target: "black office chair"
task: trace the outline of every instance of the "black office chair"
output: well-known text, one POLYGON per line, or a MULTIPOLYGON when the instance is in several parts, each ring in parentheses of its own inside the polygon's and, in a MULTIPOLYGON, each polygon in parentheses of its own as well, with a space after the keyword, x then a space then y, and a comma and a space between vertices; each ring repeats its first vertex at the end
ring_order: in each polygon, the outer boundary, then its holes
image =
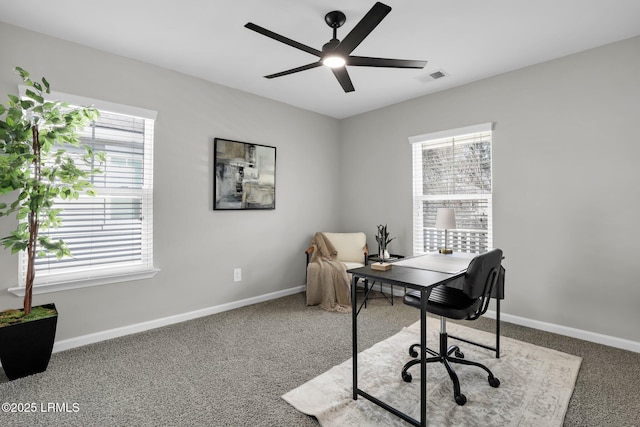
MULTIPOLYGON (((461 393, 459 380, 450 363, 455 363, 476 366, 485 370, 488 374, 488 382, 493 387, 498 387, 500 382, 487 367, 479 363, 464 359, 464 355, 456 345, 448 346, 448 336, 446 330, 446 318, 457 319, 475 320, 484 314, 487 310, 492 290, 498 279, 501 266, 502 254, 501 249, 494 249, 472 259, 466 272, 462 289, 458 289, 441 285, 432 289, 426 308, 427 312, 440 316, 440 347, 439 352, 426 348, 427 352, 433 356, 426 359, 426 363, 439 362, 444 364, 453 383, 455 400, 458 405, 464 405, 467 400, 465 395, 461 393)), ((413 379, 408 369, 412 366, 420 363, 419 354, 416 350, 421 344, 413 344, 409 350, 409 354, 416 359, 410 361, 402 368, 402 377, 405 382, 409 382, 413 379)), ((406 293, 403 299, 403 303, 419 308, 421 304, 421 291, 411 291, 406 293)))

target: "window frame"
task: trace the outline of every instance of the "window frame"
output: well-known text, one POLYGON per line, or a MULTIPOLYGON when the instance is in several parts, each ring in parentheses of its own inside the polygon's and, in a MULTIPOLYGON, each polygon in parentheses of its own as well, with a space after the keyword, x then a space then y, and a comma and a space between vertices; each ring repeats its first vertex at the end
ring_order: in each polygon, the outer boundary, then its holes
MULTIPOLYGON (((153 253, 153 160, 154 130, 151 129, 150 134, 145 136, 145 163, 151 165, 151 170, 145 172, 145 185, 140 191, 141 196, 145 201, 142 206, 146 227, 145 231, 147 244, 151 252, 148 262, 141 265, 123 266, 112 268, 102 268, 93 270, 69 272, 55 275, 37 274, 33 289, 33 294, 39 294, 109 284, 152 278, 161 270, 154 266, 153 253)), ((157 117, 157 112, 152 110, 69 94, 52 91, 46 98, 59 100, 74 105, 90 105, 102 112, 131 116, 155 122, 157 117)), ((25 291, 22 268, 26 255, 20 252, 18 262, 18 278, 20 282, 17 287, 9 288, 8 291, 23 298, 25 291)), ((19 93, 21 97, 25 95, 27 87, 19 84, 19 93)))
MULTIPOLYGON (((487 248, 491 249, 493 245, 493 160, 493 123, 480 124, 408 137, 412 148, 412 166, 413 170, 412 183, 413 205, 412 213, 413 225, 413 256, 428 253, 425 249, 425 229, 430 228, 424 225, 424 202, 441 202, 445 204, 452 201, 477 200, 485 200, 487 204, 487 248), (455 139, 475 134, 479 135, 489 133, 489 143, 491 159, 490 163, 491 171, 490 175, 491 189, 489 193, 461 193, 437 194, 426 194, 421 190, 424 176, 422 161, 422 151, 425 145, 449 145, 444 139, 450 139, 453 147, 455 139)), ((461 252, 478 253, 469 248, 461 252)), ((458 251, 452 243, 451 236, 448 245, 458 251)))

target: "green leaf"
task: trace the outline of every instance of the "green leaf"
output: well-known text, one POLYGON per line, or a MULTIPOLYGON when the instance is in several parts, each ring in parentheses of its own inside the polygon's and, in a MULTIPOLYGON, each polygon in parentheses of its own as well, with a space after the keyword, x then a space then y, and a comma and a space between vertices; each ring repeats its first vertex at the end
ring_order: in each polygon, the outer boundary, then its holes
POLYGON ((15 242, 11 248, 11 253, 13 254, 17 253, 22 250, 24 250, 27 248, 28 244, 27 242, 15 242))
POLYGON ((18 66, 17 65, 14 69, 23 79, 28 78, 30 75, 27 71, 22 68, 18 66))
POLYGON ((44 98, 33 91, 29 89, 27 89, 26 92, 26 96, 40 103, 44 103, 44 98))
POLYGON ((25 111, 26 110, 33 108, 35 104, 34 103, 33 101, 27 100, 21 100, 20 103, 21 109, 22 107, 25 111))

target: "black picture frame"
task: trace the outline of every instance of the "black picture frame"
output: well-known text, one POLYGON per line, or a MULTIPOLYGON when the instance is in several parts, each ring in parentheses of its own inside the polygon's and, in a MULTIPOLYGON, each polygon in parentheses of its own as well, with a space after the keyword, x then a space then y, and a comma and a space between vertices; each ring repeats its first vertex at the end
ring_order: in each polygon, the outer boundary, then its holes
POLYGON ((214 138, 213 205, 213 210, 270 210, 275 209, 275 199, 276 147, 237 141, 221 138, 214 138))

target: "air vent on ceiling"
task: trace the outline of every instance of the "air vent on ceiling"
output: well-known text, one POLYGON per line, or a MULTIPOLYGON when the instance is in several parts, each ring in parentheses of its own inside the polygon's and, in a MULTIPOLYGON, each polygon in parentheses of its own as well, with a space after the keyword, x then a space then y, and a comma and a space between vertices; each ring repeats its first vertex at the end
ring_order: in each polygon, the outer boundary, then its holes
POLYGON ((430 76, 432 78, 435 80, 436 80, 444 77, 448 75, 444 72, 445 71, 439 70, 438 71, 431 73, 430 76))
POLYGON ((442 69, 441 69, 428 73, 422 74, 414 78, 424 83, 430 83, 440 79, 444 77, 448 77, 450 75, 442 69))

